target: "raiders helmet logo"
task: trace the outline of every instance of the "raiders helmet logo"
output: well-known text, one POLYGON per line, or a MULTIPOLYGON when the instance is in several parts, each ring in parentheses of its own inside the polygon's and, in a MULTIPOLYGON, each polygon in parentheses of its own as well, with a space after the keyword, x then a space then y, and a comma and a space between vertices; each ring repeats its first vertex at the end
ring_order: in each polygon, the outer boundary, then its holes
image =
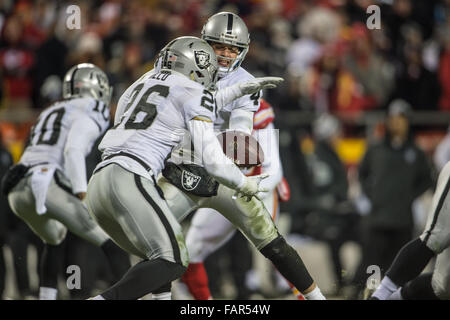
POLYGON ((195 189, 200 181, 201 179, 201 177, 194 174, 190 172, 183 170, 182 173, 182 184, 183 188, 187 191, 191 191, 195 189))
POLYGON ((194 51, 195 56, 195 60, 197 65, 200 69, 204 69, 208 67, 210 64, 210 54, 202 50, 197 50, 199 51, 194 51))

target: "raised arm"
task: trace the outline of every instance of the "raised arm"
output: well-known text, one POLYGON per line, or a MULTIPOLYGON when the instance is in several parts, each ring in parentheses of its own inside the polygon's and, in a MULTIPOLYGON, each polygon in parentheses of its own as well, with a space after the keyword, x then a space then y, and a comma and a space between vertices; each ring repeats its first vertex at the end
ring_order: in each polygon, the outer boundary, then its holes
POLYGON ((262 77, 260 78, 255 78, 245 82, 238 83, 228 87, 218 90, 215 97, 218 110, 221 110, 224 106, 241 97, 245 95, 252 94, 261 90, 266 89, 275 88, 279 84, 285 80, 279 77, 262 77))

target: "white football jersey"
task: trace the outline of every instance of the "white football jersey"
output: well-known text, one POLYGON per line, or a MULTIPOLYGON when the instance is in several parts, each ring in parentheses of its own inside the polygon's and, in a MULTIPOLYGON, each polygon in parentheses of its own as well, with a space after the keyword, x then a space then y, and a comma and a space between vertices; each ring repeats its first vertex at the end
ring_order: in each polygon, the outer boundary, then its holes
MULTIPOLYGON (((251 95, 245 95, 224 106, 216 113, 216 117, 214 123, 214 130, 218 132, 222 132, 229 129, 230 119, 231 112, 236 109, 240 109, 248 111, 255 112, 259 109, 260 103, 260 99, 262 96, 262 91, 261 91, 251 95)), ((182 144, 175 147, 171 155, 170 161, 178 164, 181 163, 192 163, 198 165, 202 165, 201 157, 194 151, 189 139, 184 139, 182 144)), ((243 68, 240 67, 216 82, 216 86, 218 90, 229 87, 239 82, 244 82, 255 78, 243 68)))
POLYGON ((150 168, 155 176, 164 168, 164 161, 175 146, 179 144, 182 139, 188 132, 188 122, 194 118, 208 119, 214 122, 215 116, 215 104, 213 95, 200 84, 190 80, 177 72, 166 70, 159 72, 148 72, 126 90, 119 100, 116 117, 115 126, 107 132, 99 147, 103 154, 103 160, 96 168, 102 167, 111 162, 118 163, 128 170, 140 175, 148 177, 148 172, 150 168))
MULTIPOLYGON (((249 95, 245 95, 235 100, 231 103, 225 106, 218 112, 216 120, 214 123, 214 128, 219 131, 223 131, 229 128, 229 121, 231 112, 236 109, 241 109, 253 112, 256 112, 259 108, 259 101, 262 96, 262 91, 249 95)), ((218 89, 222 89, 233 85, 240 82, 245 82, 255 78, 251 74, 241 67, 238 67, 235 71, 231 72, 224 77, 217 81, 216 85, 218 89)))
POLYGON ((40 163, 44 163, 55 164, 58 169, 65 171, 64 160, 64 152, 66 145, 72 143, 71 140, 76 140, 76 144, 85 143, 85 149, 90 151, 97 138, 106 131, 109 125, 109 109, 103 102, 88 97, 83 98, 75 98, 59 101, 44 110, 40 115, 36 123, 32 128, 28 144, 19 162, 28 165, 34 165, 40 163), (83 128, 83 123, 86 127, 94 123, 99 128, 96 136, 87 135, 83 128), (69 133, 76 122, 77 124, 77 133, 73 133, 71 138, 69 133))

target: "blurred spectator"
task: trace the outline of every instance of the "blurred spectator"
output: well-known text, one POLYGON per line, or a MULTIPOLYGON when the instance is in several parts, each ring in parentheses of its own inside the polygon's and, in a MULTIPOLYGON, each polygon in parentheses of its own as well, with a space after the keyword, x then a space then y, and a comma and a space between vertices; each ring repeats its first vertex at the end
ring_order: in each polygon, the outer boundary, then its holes
POLYGON ((320 55, 322 51, 321 48, 323 44, 335 41, 337 38, 340 27, 340 24, 338 16, 335 12, 329 9, 319 7, 312 9, 304 15, 298 24, 298 33, 301 37, 294 41, 289 49, 288 49, 286 57, 286 66, 289 73, 295 76, 301 76, 307 69, 320 55))
POLYGON ((397 99, 402 99, 406 101, 412 106, 414 110, 435 110, 437 106, 440 91, 437 77, 435 73, 425 68, 422 56, 422 36, 420 26, 413 24, 411 25, 404 25, 403 32, 405 41, 402 54, 405 59, 398 63, 398 68, 396 78, 396 88, 392 96, 397 99))
POLYGON ((394 74, 394 70, 393 66, 377 53, 373 49, 373 45, 371 35, 365 25, 361 23, 353 23, 351 31, 350 48, 343 58, 343 65, 346 70, 350 72, 356 81, 360 95, 363 99, 360 103, 360 109, 367 110, 383 106, 390 94, 393 88, 394 74))
POLYGON ((4 103, 7 107, 18 108, 29 108, 32 106, 31 99, 33 87, 32 68, 35 63, 35 57, 33 53, 32 48, 28 47, 24 41, 24 25, 18 14, 7 18, 2 34, 0 48, 0 74, 2 82, 4 103))
MULTIPOLYGON (((66 71, 66 56, 68 52, 68 46, 61 40, 59 35, 53 30, 57 27, 54 23, 50 28, 50 32, 48 37, 39 48, 36 52, 35 78, 34 99, 35 107, 41 108, 45 105, 42 100, 42 87, 45 85, 49 86, 48 82, 46 83, 50 76, 54 76, 61 81, 66 71)), ((58 87, 54 87, 54 92, 57 92, 58 87)), ((50 88, 44 88, 48 92, 50 88)), ((57 79, 50 78, 54 81, 57 79)), ((50 98, 58 98, 53 96, 50 98)), ((60 89, 59 92, 63 92, 60 89)), ((55 101, 55 99, 50 101, 55 101)))
POLYGON ((359 169, 359 177, 363 193, 369 200, 371 209, 368 215, 363 217, 362 226, 363 242, 361 262, 354 279, 355 284, 359 285, 358 289, 362 290, 367 277, 366 270, 368 266, 373 265, 379 266, 382 273, 386 271, 399 249, 406 243, 412 239, 414 228, 412 209, 412 204, 415 199, 432 186, 432 171, 425 154, 413 141, 409 123, 410 106, 404 100, 395 100, 389 106, 389 111, 386 123, 387 131, 384 141, 371 146, 367 149, 359 169))
POLYGON ((439 108, 443 111, 450 111, 450 22, 448 22, 445 28, 441 31, 442 45, 441 55, 440 57, 438 71, 439 82, 441 87, 441 93, 439 101, 439 108))
POLYGON ((375 105, 375 100, 373 96, 364 92, 362 83, 359 82, 357 78, 342 65, 341 58, 344 50, 341 43, 333 43, 335 44, 324 45, 322 54, 315 64, 306 71, 300 82, 300 88, 302 95, 302 109, 311 109, 318 113, 327 112, 341 112, 364 111, 368 109, 372 109, 375 105))

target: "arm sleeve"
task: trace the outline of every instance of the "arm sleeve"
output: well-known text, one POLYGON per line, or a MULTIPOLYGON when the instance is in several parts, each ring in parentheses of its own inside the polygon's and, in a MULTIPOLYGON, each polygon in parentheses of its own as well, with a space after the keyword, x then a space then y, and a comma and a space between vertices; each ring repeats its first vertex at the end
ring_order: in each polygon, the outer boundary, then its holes
POLYGON ((185 120, 186 125, 189 126, 189 122, 193 119, 199 119, 210 122, 214 122, 215 116, 216 107, 213 94, 209 91, 205 89, 202 91, 198 89, 186 88, 180 88, 180 92, 182 90, 183 94, 179 96, 183 101, 183 108, 185 120))
POLYGON ((85 158, 89 153, 96 140, 102 132, 99 129, 98 125, 88 115, 84 115, 77 118, 70 129, 64 151, 64 158, 66 173, 72 184, 72 190, 75 194, 81 192, 86 192, 87 188, 86 165, 85 158))
POLYGON ((216 179, 216 180, 230 188, 234 189, 242 187, 245 182, 245 177, 234 163, 223 152, 219 142, 214 133, 213 128, 213 123, 199 120, 190 120, 188 126, 196 153, 200 155, 204 166, 208 173, 216 179))
POLYGON ((229 129, 234 130, 242 131, 248 134, 251 134, 253 129, 253 119, 254 113, 250 111, 241 109, 233 109, 230 116, 229 125, 229 129))
POLYGON ((275 130, 273 124, 270 124, 266 129, 262 129, 257 131, 257 139, 261 146, 264 152, 264 161, 262 165, 262 172, 270 175, 261 181, 260 186, 270 190, 274 190, 281 181, 283 173, 279 154, 278 135, 278 130, 275 130))
POLYGON ((239 84, 236 84, 231 86, 220 89, 216 92, 215 97, 216 102, 218 110, 221 110, 223 107, 237 99, 243 96, 243 94, 240 88, 239 89, 239 84))

